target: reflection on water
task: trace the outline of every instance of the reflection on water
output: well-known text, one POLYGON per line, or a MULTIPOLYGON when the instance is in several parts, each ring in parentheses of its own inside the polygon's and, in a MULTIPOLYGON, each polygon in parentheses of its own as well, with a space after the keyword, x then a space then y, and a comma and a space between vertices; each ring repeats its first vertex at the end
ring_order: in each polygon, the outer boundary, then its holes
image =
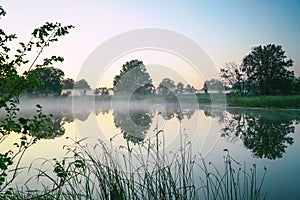
POLYGON ((152 122, 153 114, 143 111, 130 112, 128 116, 128 114, 121 111, 114 110, 113 113, 115 126, 121 129, 121 133, 123 134, 124 139, 128 140, 134 143, 138 143, 143 142, 149 129, 152 122))
MULTIPOLYGON (((53 112, 54 116, 51 126, 56 130, 54 134, 46 136, 28 151, 27 167, 35 158, 51 158, 65 155, 62 147, 68 142, 65 138, 81 139, 85 137, 99 138, 108 141, 112 139, 111 143, 119 145, 133 144, 133 148, 152 139, 153 134, 163 130, 165 139, 170 145, 168 150, 178 150, 179 140, 178 134, 182 129, 182 133, 188 135, 188 140, 192 140, 195 153, 207 154, 206 160, 218 165, 224 148, 228 148, 238 161, 249 164, 256 163, 260 166, 267 166, 268 170, 265 183, 266 191, 270 193, 270 199, 294 199, 300 195, 297 185, 300 177, 299 173, 300 163, 299 157, 300 131, 298 124, 300 120, 300 110, 282 110, 227 108, 195 108, 189 105, 183 105, 176 102, 169 103, 165 102, 143 103, 132 102, 127 106, 121 103, 115 105, 112 110, 111 102, 99 102, 94 105, 90 102, 79 102, 77 107, 72 107, 71 102, 61 102, 53 100, 53 104, 42 104, 45 115, 53 112), (277 182, 281 182, 285 185, 279 192, 277 182), (101 126, 103 134, 99 134, 99 130, 94 124, 101 126)), ((20 115, 27 117, 34 116, 33 111, 37 102, 32 102, 31 107, 23 104, 20 115)), ((2 116, 0 111, 0 121, 2 116)))
POLYGON ((204 114, 217 118, 222 127, 221 130, 221 137, 227 138, 229 142, 239 139, 243 142, 244 146, 252 152, 255 157, 262 158, 273 159, 282 158, 286 148, 294 143, 292 133, 295 133, 295 124, 299 123, 300 116, 298 112, 278 110, 249 109, 232 109, 232 108, 225 111, 208 112, 207 110, 204 114))
POLYGON ((125 140, 132 142, 135 144, 144 142, 147 134, 153 122, 153 118, 157 115, 159 115, 166 121, 170 120, 174 118, 179 121, 183 120, 186 115, 189 120, 196 110, 191 110, 187 109, 181 110, 180 106, 178 102, 172 103, 166 103, 158 105, 144 104, 144 107, 137 107, 136 104, 129 104, 129 110, 115 109, 113 110, 112 114, 114 118, 114 122, 116 127, 120 129, 123 136, 125 140))
MULTIPOLYGON (((295 131, 295 126, 300 120, 300 111, 253 109, 230 108, 224 109, 212 109, 206 108, 202 110, 206 117, 210 117, 217 120, 220 126, 220 138, 224 138, 228 142, 242 141, 243 145, 252 152, 253 156, 259 158, 264 158, 273 160, 278 158, 282 158, 286 152, 286 148, 294 143, 293 134, 295 131)), ((148 134, 154 130, 149 130, 153 124, 158 122, 153 117, 160 116, 165 122, 174 120, 179 123, 191 120, 195 112, 201 111, 201 109, 196 110, 192 107, 181 105, 175 101, 171 103, 163 102, 159 102, 159 104, 139 103, 133 101, 128 105, 128 109, 124 109, 124 105, 116 106, 112 109, 110 103, 101 103, 92 108, 85 106, 82 109, 69 107, 65 105, 61 107, 49 107, 45 106, 45 113, 53 113, 54 115, 51 125, 55 131, 52 135, 45 135, 44 139, 53 139, 61 136, 65 133, 64 124, 74 122, 74 120, 85 122, 93 111, 96 116, 101 115, 112 115, 115 127, 119 129, 122 134, 124 139, 135 144, 143 143, 146 139, 148 134)), ((29 117, 35 114, 28 111, 19 113, 25 117, 29 117)))

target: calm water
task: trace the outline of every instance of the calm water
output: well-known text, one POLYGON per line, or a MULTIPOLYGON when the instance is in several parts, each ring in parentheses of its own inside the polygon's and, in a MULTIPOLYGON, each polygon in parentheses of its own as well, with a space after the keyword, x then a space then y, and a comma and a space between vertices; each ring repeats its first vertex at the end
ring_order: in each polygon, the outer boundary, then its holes
MULTIPOLYGON (((262 190, 268 193, 267 199, 300 199, 299 181, 300 177, 300 128, 298 124, 300 120, 300 111, 291 110, 252 109, 230 108, 212 108, 206 107, 198 109, 190 105, 180 105, 172 103, 159 103, 155 104, 141 103, 134 103, 124 106, 124 102, 111 108, 111 103, 98 103, 97 105, 84 102, 74 109, 69 102, 63 102, 54 99, 51 103, 38 101, 44 106, 45 113, 53 113, 55 118, 54 128, 61 130, 60 134, 41 140, 27 151, 23 161, 24 166, 28 165, 37 158, 45 158, 50 159, 63 157, 66 153, 62 146, 73 143, 65 137, 70 137, 76 140, 87 137, 86 143, 95 143, 99 138, 107 143, 117 147, 121 145, 126 146, 126 140, 134 147, 155 137, 156 133, 162 129, 160 136, 165 142, 165 149, 169 151, 177 151, 180 143, 180 134, 184 135, 192 144, 194 153, 200 152, 207 162, 213 162, 216 166, 223 168, 224 149, 228 149, 232 156, 241 163, 251 167, 253 163, 257 164, 258 174, 263 173, 263 168, 267 166, 267 174, 262 190)), ((21 105, 22 115, 27 116, 32 115, 31 110, 36 101, 21 105)), ((17 139, 18 135, 12 135, 0 149, 8 148, 10 143, 17 139)), ((22 176, 18 179, 21 183, 22 176)))

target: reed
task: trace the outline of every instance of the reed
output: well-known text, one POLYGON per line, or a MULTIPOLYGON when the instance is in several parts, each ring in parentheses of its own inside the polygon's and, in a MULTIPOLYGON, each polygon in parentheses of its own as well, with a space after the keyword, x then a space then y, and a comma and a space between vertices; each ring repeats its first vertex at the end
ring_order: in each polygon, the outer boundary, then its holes
POLYGON ((191 143, 181 134, 181 145, 177 152, 165 152, 164 139, 161 142, 158 138, 158 134, 163 134, 163 131, 159 131, 155 137, 138 146, 134 146, 129 143, 125 146, 114 147, 112 143, 107 145, 103 141, 99 140, 95 145, 85 144, 85 140, 75 141, 73 145, 65 146, 67 153, 63 159, 59 160, 44 160, 40 169, 34 169, 31 165, 30 170, 37 170, 37 176, 29 181, 37 181, 38 185, 43 183, 43 189, 31 191, 29 188, 15 189, 9 197, 13 199, 107 199, 198 199, 219 199, 230 200, 235 199, 244 200, 265 199, 266 197, 262 191, 262 186, 266 172, 266 168, 263 177, 257 178, 257 169, 255 165, 251 166, 248 171, 246 165, 243 166, 232 158, 228 150, 224 149, 224 169, 219 169, 212 162, 207 163, 201 155, 192 153, 191 143), (51 164, 53 170, 44 170, 44 166, 51 164))
POLYGON ((227 101, 229 106, 250 107, 274 108, 300 108, 300 96, 298 95, 296 96, 262 96, 244 97, 228 96, 227 101))

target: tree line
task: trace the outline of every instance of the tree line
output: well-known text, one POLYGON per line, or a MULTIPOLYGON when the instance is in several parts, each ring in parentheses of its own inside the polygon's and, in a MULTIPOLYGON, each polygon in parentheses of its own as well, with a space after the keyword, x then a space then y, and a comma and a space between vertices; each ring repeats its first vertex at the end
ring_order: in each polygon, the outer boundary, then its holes
MULTIPOLYGON (((60 96, 63 89, 82 89, 84 90, 91 89, 89 85, 86 80, 82 79, 78 81, 74 81, 73 79, 69 78, 64 78, 65 74, 62 70, 54 67, 38 67, 26 72, 29 81, 28 87, 23 90, 21 94, 34 95, 44 95, 48 96, 49 95, 60 96)), ((5 82, 7 82, 7 76, 0 76, 0 83, 2 83, 0 89, 0 93, 4 94, 6 89, 3 87, 7 85, 5 82)))
POLYGON ((146 95, 154 95, 154 94, 163 96, 171 99, 177 94, 188 94, 195 93, 196 90, 195 87, 189 84, 185 85, 181 82, 176 83, 171 78, 165 78, 159 83, 157 87, 155 87, 149 73, 147 71, 145 66, 142 61, 136 59, 125 63, 120 71, 120 74, 115 76, 113 82, 113 91, 114 95, 132 95, 133 97, 137 96, 146 95))
MULTIPOLYGON (((186 94, 193 93, 196 91, 195 87, 189 84, 185 85, 181 82, 176 83, 171 78, 165 78, 159 83, 158 88, 154 86, 150 77, 150 75, 146 70, 146 68, 142 61, 136 60, 132 60, 125 63, 120 71, 120 74, 114 77, 113 88, 103 87, 98 87, 93 90, 94 94, 102 96, 107 96, 111 94, 120 95, 130 92, 133 96, 148 95, 152 95, 157 94, 170 97, 175 94, 186 94)), ((33 87, 29 87, 24 90, 22 94, 33 95, 43 95, 47 96, 49 95, 60 96, 63 89, 69 90, 73 89, 88 90, 92 90, 85 78, 75 82, 72 78, 65 78, 65 73, 59 68, 45 66, 47 67, 38 67, 25 73, 34 80, 33 87)), ((0 81, 5 79, 7 77, 0 77, 0 81)), ((0 86, 0 93, 2 90, 0 86)), ((64 93, 67 95, 71 93, 64 93)))
POLYGON ((294 71, 290 70, 294 63, 292 59, 288 59, 281 45, 269 44, 267 45, 254 47, 250 53, 244 57, 240 65, 232 62, 227 64, 222 68, 220 70, 220 80, 224 86, 231 89, 235 93, 239 94, 242 96, 251 95, 253 96, 278 95, 299 94, 300 90, 300 78, 295 76, 294 71))
MULTIPOLYGON (((278 95, 299 94, 300 90, 300 77, 296 77, 293 71, 288 69, 293 66, 293 60, 287 58, 284 51, 280 45, 269 44, 265 46, 260 46, 254 47, 250 53, 244 57, 240 65, 233 62, 226 63, 220 70, 220 79, 215 78, 205 81, 202 90, 206 94, 213 91, 222 92, 228 90, 236 94, 243 96, 272 95, 278 95)), ((157 94, 171 99, 175 97, 175 94, 191 94, 197 91, 194 86, 189 84, 185 85, 181 82, 175 83, 171 78, 164 78, 156 88, 153 84, 151 77, 142 61, 136 59, 125 63, 122 67, 119 74, 114 77, 113 84, 113 88, 99 87, 94 90, 94 94, 102 96, 107 96, 111 94, 120 95, 128 93, 134 96, 147 95, 152 95, 157 94)), ((60 96, 63 89, 81 89, 84 91, 92 89, 87 81, 83 79, 76 81, 70 78, 65 78, 65 74, 61 69, 45 66, 41 66, 27 72, 27 76, 30 77, 32 87, 28 87, 22 92, 31 95, 51 95, 60 96)), ((4 93, 7 80, 8 76, 0 76, 0 93, 4 93)), ((52 57, 51 59, 62 62, 61 58, 52 57)), ((69 90, 65 95, 71 94, 69 90)), ((50 59, 46 62, 51 63, 50 59)))

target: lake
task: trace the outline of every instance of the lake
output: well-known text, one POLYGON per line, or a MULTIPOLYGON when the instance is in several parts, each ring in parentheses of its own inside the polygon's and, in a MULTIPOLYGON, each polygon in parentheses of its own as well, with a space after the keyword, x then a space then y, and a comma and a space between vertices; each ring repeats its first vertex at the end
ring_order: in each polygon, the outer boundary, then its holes
MULTIPOLYGON (((201 153, 206 162, 211 162, 221 169, 224 165, 224 149, 228 149, 231 156, 240 163, 249 167, 256 163, 258 177, 263 174, 265 166, 268 170, 263 185, 263 191, 267 193, 267 199, 300 199, 299 181, 300 177, 300 124, 300 110, 253 109, 203 106, 199 108, 188 104, 183 105, 176 103, 159 102, 155 103, 140 102, 130 103, 121 102, 113 105, 109 102, 94 102, 87 100, 75 104, 68 100, 54 99, 49 101, 40 99, 21 101, 21 116, 32 116, 34 105, 38 103, 42 105, 45 113, 53 113, 55 121, 53 127, 58 130, 58 134, 41 140, 28 149, 22 161, 22 166, 28 166, 35 160, 42 158, 51 159, 65 156, 66 151, 63 147, 83 138, 87 138, 83 142, 91 144, 96 142, 100 139, 109 145, 117 148, 129 144, 134 148, 151 140, 155 140, 157 135, 163 143, 164 152, 177 151, 183 137, 190 142, 194 153, 201 153)), ((0 150, 7 149, 11 143, 20 136, 12 135, 0 148, 0 150)), ((17 182, 22 183, 26 178, 25 172, 19 176, 17 182)))

